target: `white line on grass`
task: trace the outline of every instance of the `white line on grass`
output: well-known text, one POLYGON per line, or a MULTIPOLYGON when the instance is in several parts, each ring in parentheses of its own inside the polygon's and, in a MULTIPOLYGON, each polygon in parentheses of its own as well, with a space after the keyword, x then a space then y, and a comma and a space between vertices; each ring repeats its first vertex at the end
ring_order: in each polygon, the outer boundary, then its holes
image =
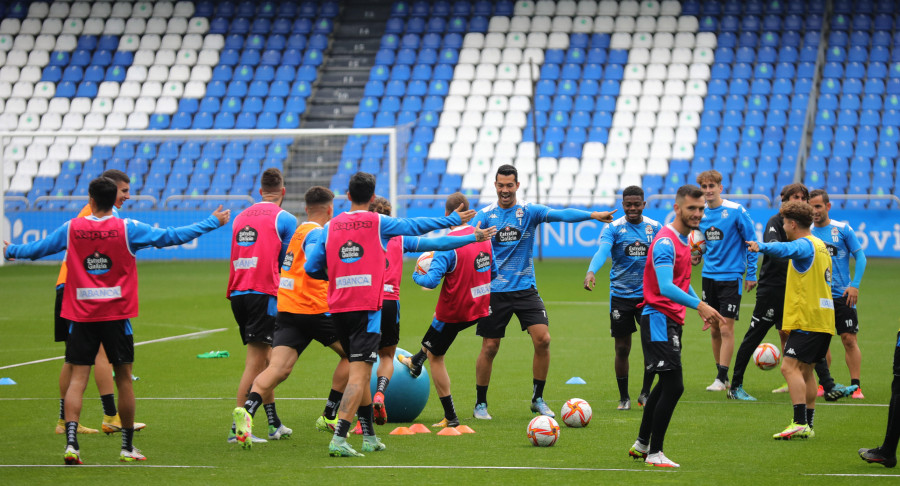
POLYGON ((442 465, 369 465, 352 466, 323 466, 323 468, 332 469, 354 468, 363 469, 446 469, 509 470, 531 470, 554 471, 584 471, 588 472, 593 471, 632 472, 668 472, 658 468, 648 469, 632 469, 610 468, 566 468, 522 466, 464 466, 442 465))
POLYGON ((63 464, 59 465, 42 465, 38 464, 34 465, 6 465, 0 464, 0 468, 53 468, 57 467, 66 468, 72 467, 73 468, 116 468, 120 467, 127 468, 204 468, 217 468, 217 466, 202 466, 180 465, 128 465, 124 464, 116 465, 85 465, 71 466, 63 464))
MULTIPOLYGON (((146 341, 135 343, 135 346, 181 339, 198 336, 225 331, 228 329, 226 328, 217 328, 219 329, 208 330, 191 333, 146 341)), ((0 370, 47 362, 62 359, 64 359, 64 355, 55 357, 4 366, 0 367, 0 370)))
POLYGON ((838 473, 833 474, 815 473, 805 473, 802 475, 809 476, 824 476, 847 477, 889 477, 900 478, 900 475, 896 474, 860 474, 838 473))
MULTIPOLYGON (((561 305, 584 306, 606 306, 610 305, 610 302, 602 301, 545 301, 545 304, 550 305, 561 305)), ((746 304, 741 304, 741 307, 752 308, 756 305, 754 304, 748 304, 744 303, 746 304)))

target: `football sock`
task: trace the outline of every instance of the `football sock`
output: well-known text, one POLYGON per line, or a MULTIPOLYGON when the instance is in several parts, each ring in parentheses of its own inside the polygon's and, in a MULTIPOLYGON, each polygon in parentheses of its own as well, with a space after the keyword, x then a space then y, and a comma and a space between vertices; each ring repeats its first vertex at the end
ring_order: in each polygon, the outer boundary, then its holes
POLYGON ((388 377, 384 376, 378 376, 377 382, 376 393, 380 392, 384 393, 389 384, 390 380, 388 377))
POLYGON ((264 404, 264 408, 266 412, 267 418, 269 424, 277 429, 283 424, 277 414, 276 409, 275 402, 268 404, 264 404))
POLYGON ((351 423, 348 421, 343 419, 339 419, 336 427, 335 428, 335 437, 338 437, 346 439, 348 435, 349 431, 351 427, 351 423))
POLYGON ((663 450, 665 435, 675 409, 684 389, 682 374, 680 370, 672 370, 659 373, 659 382, 654 390, 659 389, 657 401, 653 410, 649 453, 656 453, 663 450))
POLYGON ((117 414, 117 410, 115 401, 114 394, 108 394, 106 395, 101 395, 100 397, 104 413, 104 415, 110 416, 114 416, 117 414))
POLYGON ((255 417, 255 414, 257 410, 262 403, 262 399, 261 395, 255 392, 250 392, 246 401, 244 407, 250 415, 255 417))
POLYGON ((620 400, 624 400, 629 398, 628 387, 628 377, 627 375, 623 377, 616 377, 619 392, 620 396, 620 400))
POLYGON ((815 413, 815 409, 813 408, 808 408, 806 409, 806 413, 807 425, 811 428, 813 428, 814 417, 815 413))
POLYGON ((131 452, 133 450, 133 446, 132 441, 133 443, 134 428, 128 429, 124 428, 121 430, 122 436, 122 450, 131 452))
POLYGON ((654 377, 654 373, 645 370, 643 376, 643 381, 641 391, 641 393, 645 393, 649 394, 652 386, 654 377))
POLYGON ((896 455, 897 446, 900 439, 900 419, 897 415, 900 411, 900 380, 895 376, 892 383, 892 393, 890 401, 887 428, 883 444, 880 448, 883 454, 888 457, 892 457, 896 455))
POLYGON ((860 387, 860 380, 858 379, 851 379, 851 386, 854 385, 855 385, 858 387, 860 387))
POLYGON ((533 392, 532 403, 543 396, 543 392, 546 381, 544 380, 533 379, 533 392))
POLYGON ((447 395, 447 396, 439 398, 444 410, 444 415, 447 420, 451 421, 458 418, 455 409, 452 397, 452 395, 447 395))
POLYGON ((825 357, 816 363, 815 368, 819 383, 823 388, 825 393, 830 392, 835 386, 834 380, 830 373, 825 357))
POLYGON ((59 419, 63 420, 65 419, 64 408, 64 400, 62 397, 59 401, 60 408, 59 409, 59 419))
POLYGON ((487 385, 481 386, 483 385, 476 385, 476 404, 483 403, 487 403, 486 399, 488 386, 487 385))
POLYGON ((79 448, 77 438, 77 431, 78 421, 72 422, 66 422, 66 431, 67 445, 72 445, 77 451, 79 448))
POLYGON ((717 364, 717 379, 724 383, 728 383, 728 375, 729 367, 717 364))
POLYGON ((806 404, 802 403, 800 404, 794 404, 793 407, 794 423, 802 425, 806 425, 807 421, 806 404))
POLYGON ((427 359, 427 353, 425 350, 421 350, 412 356, 411 360, 413 364, 417 367, 421 367, 427 359))
POLYGON ((364 406, 359 406, 357 412, 363 435, 367 436, 371 436, 375 435, 374 426, 373 428, 374 418, 373 414, 374 412, 372 404, 364 406))
POLYGON ((337 415, 339 405, 343 395, 343 393, 339 391, 332 389, 329 394, 323 414, 327 420, 334 420, 337 415))

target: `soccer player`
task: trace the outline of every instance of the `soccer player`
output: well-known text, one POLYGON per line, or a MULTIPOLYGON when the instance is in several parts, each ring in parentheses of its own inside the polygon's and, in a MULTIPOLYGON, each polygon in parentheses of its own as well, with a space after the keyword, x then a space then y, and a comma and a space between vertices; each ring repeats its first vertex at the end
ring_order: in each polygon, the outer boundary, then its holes
POLYGON ((629 451, 629 455, 657 467, 679 467, 679 464, 668 459, 663 452, 665 435, 676 406, 684 389, 681 356, 681 340, 687 306, 696 309, 704 323, 703 330, 708 329, 714 322, 721 323, 724 319, 718 311, 698 298, 690 284, 692 267, 690 247, 687 240, 690 231, 698 227, 704 212, 703 192, 694 185, 684 185, 677 192, 674 208, 675 220, 659 231, 650 246, 648 259, 650 264, 644 268, 643 311, 641 318, 641 339, 644 357, 645 369, 658 376, 658 382, 653 388, 644 407, 639 433, 636 441, 629 451))
MULTIPOLYGON (((262 201, 251 206, 236 216, 232 230, 231 261, 227 293, 243 344, 247 347, 244 369, 237 392, 236 407, 242 407, 248 398, 253 381, 268 366, 271 353, 277 308, 277 298, 280 279, 279 269, 297 226, 297 218, 281 208, 285 193, 282 174, 277 168, 269 168, 264 171, 260 179, 262 201)), ((262 397, 270 429, 269 439, 275 440, 292 435, 292 430, 282 424, 276 412, 273 392, 262 397)), ((233 423, 227 440, 231 443, 240 442, 236 437, 236 427, 233 423)), ((254 442, 265 442, 265 439, 251 437, 254 442)))
POLYGON ((784 316, 782 330, 789 333, 785 348, 781 369, 789 388, 793 409, 793 421, 782 432, 772 435, 775 440, 788 440, 794 438, 806 439, 814 436, 813 425, 817 387, 813 374, 815 363, 825 357, 831 338, 835 333, 833 300, 831 295, 832 263, 828 250, 823 242, 811 234, 810 230, 813 220, 813 209, 808 203, 789 201, 782 205, 781 212, 788 241, 763 243, 746 241, 748 251, 789 259, 785 288, 784 316))
POLYGON ((711 334, 712 349, 717 371, 716 380, 705 389, 709 391, 728 391, 728 373, 734 349, 734 322, 739 319, 739 314, 742 291, 742 280, 746 271, 746 279, 743 283, 743 291, 751 291, 756 285, 757 254, 746 252, 743 241, 755 240, 754 224, 745 208, 739 204, 722 198, 722 176, 718 171, 710 170, 697 175, 697 182, 705 195, 706 209, 699 227, 706 240, 705 261, 702 272, 702 299, 718 310, 725 319, 724 324, 712 323, 711 334))
MULTIPOLYGON (((617 410, 628 410, 632 407, 628 390, 629 358, 632 345, 632 334, 637 331, 636 324, 640 322, 641 311, 640 307, 643 300, 643 274, 650 244, 662 225, 656 221, 641 214, 646 205, 643 190, 637 186, 630 186, 624 189, 622 205, 625 215, 604 228, 601 234, 599 247, 591 261, 583 283, 585 290, 592 291, 595 284, 595 274, 609 257, 613 258, 609 276, 610 286, 610 329, 615 345, 614 369, 620 396, 617 410)), ((641 407, 646 403, 653 377, 652 373, 645 372, 638 403, 641 407)))
MULTIPOLYGON (((252 447, 252 418, 263 401, 263 396, 272 396, 275 388, 290 375, 297 360, 310 343, 315 340, 335 351, 340 358, 332 379, 332 387, 322 415, 317 419, 316 428, 323 431, 333 430, 336 423, 337 409, 347 382, 349 371, 349 363, 337 337, 337 331, 327 306, 327 283, 308 276, 303 267, 308 249, 315 245, 322 234, 322 228, 333 216, 333 192, 321 186, 314 186, 305 193, 305 201, 308 220, 298 226, 290 242, 283 261, 277 300, 278 311, 275 322, 270 363, 254 380, 248 397, 243 407, 238 407, 232 412, 235 424, 243 424, 236 433, 236 440, 245 448, 252 447)), ((289 437, 284 430, 279 431, 273 425, 269 425, 269 436, 273 438, 289 437)))
MULTIPOLYGON (((102 430, 108 434, 121 431, 121 422, 116 407, 114 393, 114 383, 111 366, 106 356, 105 350, 101 344, 94 363, 94 379, 99 392, 104 415, 101 425, 102 430)), ((56 298, 54 312, 55 342, 66 342, 68 336, 69 322, 60 316, 67 273, 67 266, 63 259, 56 286, 56 298)), ((130 198, 130 178, 124 172, 114 169, 103 171, 100 177, 106 177, 114 181, 117 187, 117 195, 113 210, 113 214, 118 217, 117 209, 121 209, 122 205, 130 198)), ((58 421, 55 430, 57 434, 65 434, 65 396, 72 376, 72 364, 64 363, 61 370, 59 379, 60 397, 60 409, 58 421)), ((87 434, 98 433, 97 429, 88 428, 79 423, 77 432, 87 434)), ((91 215, 90 204, 86 204, 79 213, 77 217, 83 217, 91 215)), ((134 422, 135 431, 145 428, 144 423, 134 422)))
MULTIPOLYGON (((399 340, 400 308, 399 302, 403 263, 403 252, 414 252, 451 250, 469 242, 469 238, 461 238, 454 236, 435 238, 426 238, 397 236, 390 239, 386 248, 386 263, 384 289, 384 300, 382 309, 381 338, 378 354, 380 358, 377 373, 376 393, 373 397, 374 417, 376 425, 384 425, 387 421, 387 414, 384 403, 384 395, 394 371, 393 360, 399 340)), ((376 197, 370 205, 368 210, 388 216, 392 215, 390 201, 382 197, 376 197)), ((477 242, 486 241, 496 232, 496 228, 482 229, 476 228, 473 233, 477 242)), ((462 203, 468 211, 468 202, 464 199, 456 203, 447 214, 447 217, 462 203)))
POLYGON ((895 467, 897 463, 896 454, 897 447, 900 440, 900 332, 898 332, 893 361, 893 378, 891 386, 891 396, 889 404, 887 427, 882 445, 874 448, 862 448, 858 450, 859 456, 868 463, 878 463, 889 468, 895 467))
POLYGON ((183 244, 227 223, 231 212, 221 210, 221 206, 207 219, 189 226, 161 229, 139 222, 114 216, 112 210, 117 197, 117 185, 111 179, 100 177, 89 184, 89 201, 93 215, 73 219, 63 224, 44 239, 24 245, 14 245, 4 242, 4 257, 9 260, 19 258, 36 259, 65 250, 68 273, 63 299, 61 317, 70 321, 65 360, 72 365, 72 375, 65 398, 66 442, 64 461, 67 465, 82 465, 77 437, 77 430, 84 391, 101 342, 114 369, 119 398, 118 409, 121 420, 122 443, 120 462, 145 461, 146 457, 133 445, 135 401, 131 374, 134 352, 131 319, 138 315, 138 284, 135 252, 148 246, 163 247, 183 244))
POLYGON ((487 392, 490 381, 493 361, 498 351, 507 326, 513 314, 519 319, 521 328, 530 334, 534 349, 533 366, 533 387, 531 411, 553 417, 553 413, 542 397, 550 362, 550 345, 549 322, 544 304, 537 291, 534 275, 533 254, 535 233, 542 222, 578 222, 592 219, 607 223, 612 221, 612 212, 591 212, 575 209, 553 210, 546 206, 517 200, 516 194, 520 185, 516 168, 511 165, 501 165, 494 176, 498 201, 480 210, 473 223, 498 226, 499 230, 492 240, 493 253, 498 269, 498 277, 491 283, 490 314, 477 322, 476 334, 484 339, 476 364, 476 403, 473 416, 480 419, 491 419, 487 409, 487 392))
MULTIPOLYGON (((754 351, 762 342, 769 330, 774 325, 779 332, 780 342, 783 351, 787 335, 781 332, 788 260, 764 254, 759 277, 759 284, 757 288, 757 298, 750 324, 737 352, 732 380, 727 394, 728 398, 747 401, 757 400, 744 390, 742 386, 745 371, 754 351)), ((784 220, 780 212, 770 218, 766 225, 763 237, 764 243, 788 241, 784 230, 784 220)), ((807 202, 809 198, 809 190, 802 183, 793 183, 784 187, 780 193, 782 203, 793 201, 807 202)))
POLYGON ((857 341, 859 326, 856 306, 860 284, 864 273, 867 261, 861 245, 853 229, 846 223, 832 220, 828 217, 831 205, 828 193, 824 190, 818 189, 810 193, 810 204, 814 210, 812 234, 824 242, 831 255, 834 269, 832 287, 836 325, 836 330, 840 337, 845 350, 845 359, 850 373, 851 385, 857 387, 850 397, 856 399, 864 399, 860 384, 861 353, 857 341), (855 259, 856 263, 852 281, 851 282, 849 261, 851 256, 855 259))
POLYGON ((386 246, 391 237, 402 235, 419 235, 438 229, 458 225, 471 219, 475 212, 458 210, 448 217, 398 219, 367 211, 374 198, 375 177, 367 173, 359 172, 350 177, 348 192, 352 209, 335 217, 324 228, 324 236, 309 250, 304 268, 311 277, 328 280, 328 304, 336 324, 341 345, 350 360, 349 380, 339 410, 339 419, 334 436, 329 445, 329 455, 336 457, 359 457, 363 455, 352 448, 346 440, 354 413, 358 415, 363 433, 363 452, 384 451, 385 445, 375 436, 371 389, 369 385, 372 365, 376 360, 381 337, 381 311, 384 291, 386 246))
MULTIPOLYGON (((457 427, 460 422, 454 406, 450 386, 450 378, 444 361, 444 357, 458 334, 489 314, 490 292, 490 282, 498 274, 492 255, 492 246, 488 241, 468 245, 452 251, 435 252, 430 268, 426 274, 413 273, 413 280, 420 286, 431 289, 436 288, 443 277, 444 283, 440 292, 432 323, 423 338, 421 350, 411 357, 401 356, 399 361, 407 366, 412 377, 418 377, 427 358, 431 363, 431 376, 444 411, 444 418, 432 426, 439 427, 457 427)), ((449 195, 444 208, 448 215, 462 203, 466 209, 470 206, 466 197, 459 192, 449 195)), ((460 236, 474 234, 475 228, 466 225, 452 227, 449 235, 460 236)))

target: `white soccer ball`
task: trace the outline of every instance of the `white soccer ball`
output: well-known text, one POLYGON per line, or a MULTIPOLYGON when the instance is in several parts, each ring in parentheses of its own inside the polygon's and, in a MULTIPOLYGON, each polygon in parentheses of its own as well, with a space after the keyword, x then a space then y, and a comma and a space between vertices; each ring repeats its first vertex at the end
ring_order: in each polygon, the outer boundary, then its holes
POLYGON ((690 232, 688 236, 688 243, 691 250, 691 254, 695 256, 699 256, 704 254, 706 250, 706 242, 705 235, 699 230, 695 229, 690 232))
POLYGON ((534 446, 543 447, 548 447, 554 445, 558 439, 560 431, 559 425, 553 418, 543 415, 539 415, 530 421, 527 428, 527 436, 529 440, 534 446))
POLYGON ((561 411, 561 416, 562 420, 568 427, 579 428, 586 427, 589 423, 592 417, 592 409, 588 402, 579 398, 572 398, 565 402, 561 411))
POLYGON ((423 253, 418 257, 416 265, 416 272, 422 275, 426 274, 430 268, 434 254, 435 252, 431 251, 423 253))
POLYGON ((761 343, 756 349, 753 354, 753 359, 756 366, 762 370, 770 370, 778 366, 781 355, 780 350, 775 345, 768 343, 761 343))

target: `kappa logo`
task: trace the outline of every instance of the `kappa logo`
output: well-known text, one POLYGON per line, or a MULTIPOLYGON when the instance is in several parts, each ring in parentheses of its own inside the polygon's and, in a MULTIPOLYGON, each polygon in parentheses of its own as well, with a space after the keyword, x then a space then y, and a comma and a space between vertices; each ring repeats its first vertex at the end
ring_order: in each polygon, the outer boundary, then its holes
POLYGON ((771 232, 773 232, 777 234, 777 229, 774 227, 770 227, 768 231, 771 232))
POLYGON ((665 362, 661 360, 661 361, 658 362, 657 367, 661 367, 665 365, 665 362))
POLYGON ((491 219, 496 219, 500 217, 497 214, 493 213, 488 217, 491 219))
POLYGON ((792 355, 796 356, 796 353, 794 349, 793 348, 789 348, 785 353, 787 355, 792 355))
POLYGON ((627 232, 627 231, 624 227, 619 230, 619 234, 626 234, 627 232))
POLYGON ((377 359, 377 353, 375 352, 371 352, 369 356, 369 359, 377 359))
POLYGON ((427 348, 428 348, 432 347, 432 343, 431 345, 430 341, 425 341, 421 344, 427 348))

